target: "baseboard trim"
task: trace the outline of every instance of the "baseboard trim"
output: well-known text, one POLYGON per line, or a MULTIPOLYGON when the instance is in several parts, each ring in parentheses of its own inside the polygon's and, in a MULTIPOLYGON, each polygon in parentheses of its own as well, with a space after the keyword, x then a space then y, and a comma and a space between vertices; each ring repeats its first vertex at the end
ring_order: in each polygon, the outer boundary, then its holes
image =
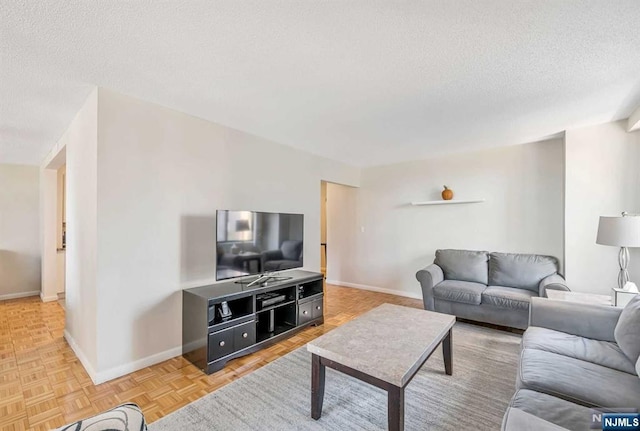
POLYGON ((50 302, 57 301, 58 299, 57 293, 56 295, 49 296, 45 296, 41 293, 40 292, 40 297, 43 303, 44 302, 50 302))
POLYGON ((66 328, 64 332, 64 337, 67 342, 87 372, 94 384, 98 384, 97 381, 97 374, 91 365, 88 359, 73 338, 66 328))
POLYGON ((92 379, 95 385, 106 382, 131 373, 147 367, 173 358, 182 354, 182 347, 180 346, 133 361, 98 373, 96 379, 92 379))
POLYGON ((166 360, 182 355, 182 347, 180 346, 134 361, 100 372, 96 372, 85 355, 68 331, 64 330, 64 337, 87 372, 93 383, 96 385, 112 380, 166 360))
POLYGON ((21 292, 9 294, 0 295, 0 301, 14 299, 22 298, 26 297, 37 296, 40 294, 40 291, 29 291, 27 292, 21 292))
POLYGON ((408 292, 385 288, 374 286, 341 281, 337 280, 328 280, 327 278, 326 283, 340 286, 344 287, 348 287, 371 291, 405 297, 416 299, 422 299, 422 295, 420 293, 416 293, 408 292))

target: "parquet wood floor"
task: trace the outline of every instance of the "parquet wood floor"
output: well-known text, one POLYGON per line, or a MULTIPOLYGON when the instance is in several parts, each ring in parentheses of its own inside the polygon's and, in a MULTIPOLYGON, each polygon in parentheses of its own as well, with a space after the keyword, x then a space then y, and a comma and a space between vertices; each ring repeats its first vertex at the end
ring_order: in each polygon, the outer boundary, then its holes
POLYGON ((177 357, 99 385, 94 385, 64 338, 64 310, 58 302, 42 303, 38 297, 0 301, 0 430, 47 430, 89 416, 127 401, 135 402, 141 407, 148 421, 152 422, 302 346, 318 336, 385 302, 420 308, 422 301, 391 295, 327 285, 325 300, 325 325, 309 328, 268 348, 229 362, 224 369, 211 375, 206 375, 182 357, 177 357))

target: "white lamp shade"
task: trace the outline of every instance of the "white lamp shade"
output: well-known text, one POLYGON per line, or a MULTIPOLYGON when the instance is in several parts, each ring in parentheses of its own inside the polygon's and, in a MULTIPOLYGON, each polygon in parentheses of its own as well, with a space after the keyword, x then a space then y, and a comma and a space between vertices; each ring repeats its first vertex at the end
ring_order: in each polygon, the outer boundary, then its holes
POLYGON ((640 216, 613 217, 601 216, 599 220, 596 244, 623 247, 640 247, 640 216))

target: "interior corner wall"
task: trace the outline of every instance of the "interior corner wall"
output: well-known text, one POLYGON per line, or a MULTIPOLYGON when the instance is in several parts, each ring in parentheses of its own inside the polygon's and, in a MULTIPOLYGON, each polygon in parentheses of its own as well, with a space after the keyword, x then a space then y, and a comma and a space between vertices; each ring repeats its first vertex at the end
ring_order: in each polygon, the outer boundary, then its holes
POLYGON ((0 300, 36 295, 40 293, 41 279, 41 263, 39 229, 39 168, 31 166, 0 164, 0 300))
POLYGON ((556 139, 547 141, 433 158, 426 160, 363 169, 359 189, 329 187, 328 192, 328 235, 329 257, 327 279, 344 285, 367 288, 421 298, 421 291, 415 277, 417 271, 433 262, 436 249, 447 248, 472 249, 506 252, 535 253, 556 256, 561 262, 563 257, 563 140, 556 139), (456 199, 487 199, 482 203, 428 206, 411 206, 412 201, 441 200, 440 193, 444 184, 453 189, 456 199), (334 254, 336 250, 349 250, 339 257, 334 254))
POLYGON ((215 215, 217 209, 304 213, 304 257, 305 269, 320 270, 320 205, 321 179, 357 186, 360 170, 169 109, 100 88, 98 107, 97 196, 97 335, 98 381, 104 381, 181 354, 181 288, 213 282, 215 275, 215 215))
MULTIPOLYGON (((67 219, 66 246, 65 337, 73 349, 92 379, 96 382, 97 354, 97 306, 96 302, 97 214, 97 90, 94 90, 89 96, 58 144, 62 147, 66 147, 66 189, 67 219)), ((57 172, 52 170, 55 180, 53 184, 57 184, 57 172)))
MULTIPOLYGON (((618 264, 617 257, 619 248, 595 244, 599 217, 605 215, 615 216, 624 211, 635 213, 640 212, 640 171, 637 167, 640 160, 640 132, 626 132, 626 120, 566 131, 565 138, 566 156, 566 194, 565 225, 566 269, 567 282, 572 290, 609 295, 612 287, 617 285, 618 264)), ((640 285, 640 249, 631 249, 630 279, 640 285)))

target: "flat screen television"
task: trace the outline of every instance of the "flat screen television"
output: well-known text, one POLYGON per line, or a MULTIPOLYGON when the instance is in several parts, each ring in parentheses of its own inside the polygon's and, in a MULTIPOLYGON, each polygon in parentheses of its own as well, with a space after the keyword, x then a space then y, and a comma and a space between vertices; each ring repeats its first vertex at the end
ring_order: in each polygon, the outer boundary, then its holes
POLYGON ((250 211, 218 210, 216 216, 217 223, 216 244, 216 280, 222 280, 295 268, 303 267, 303 252, 304 218, 303 214, 274 213, 250 211))

